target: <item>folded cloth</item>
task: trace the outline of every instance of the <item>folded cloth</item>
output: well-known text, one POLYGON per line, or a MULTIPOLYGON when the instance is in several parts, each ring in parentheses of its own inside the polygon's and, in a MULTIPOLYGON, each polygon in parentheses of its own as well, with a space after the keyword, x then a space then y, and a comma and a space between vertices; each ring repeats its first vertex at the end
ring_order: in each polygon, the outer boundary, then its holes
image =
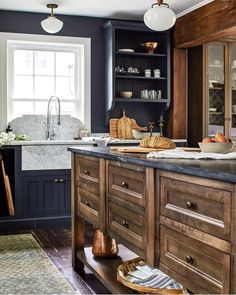
POLYGON ((138 280, 136 276, 136 278, 132 279, 132 275, 138 270, 127 273, 129 274, 129 276, 125 278, 136 284, 138 284, 147 287, 163 289, 183 289, 183 286, 158 269, 153 268, 146 265, 144 266, 137 266, 137 268, 140 273, 143 272, 147 277, 143 279, 139 278, 138 280))
POLYGON ((147 157, 150 158, 161 158, 188 159, 197 159, 195 160, 202 159, 215 159, 219 160, 228 159, 236 159, 236 152, 231 152, 226 154, 214 153, 193 152, 187 152, 180 148, 177 148, 172 150, 168 150, 157 152, 151 152, 147 154, 147 157))

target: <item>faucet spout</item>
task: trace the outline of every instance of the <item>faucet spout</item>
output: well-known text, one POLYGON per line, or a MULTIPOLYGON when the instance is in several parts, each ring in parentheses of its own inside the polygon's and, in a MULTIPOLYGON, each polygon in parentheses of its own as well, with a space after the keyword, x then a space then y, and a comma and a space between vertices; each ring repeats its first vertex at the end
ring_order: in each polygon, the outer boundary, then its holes
POLYGON ((47 111, 47 115, 46 132, 46 140, 51 140, 54 135, 55 137, 55 134, 52 128, 51 123, 51 109, 50 107, 53 100, 56 100, 58 106, 57 111, 57 125, 60 125, 61 123, 61 112, 60 99, 56 96, 51 96, 48 102, 47 111))

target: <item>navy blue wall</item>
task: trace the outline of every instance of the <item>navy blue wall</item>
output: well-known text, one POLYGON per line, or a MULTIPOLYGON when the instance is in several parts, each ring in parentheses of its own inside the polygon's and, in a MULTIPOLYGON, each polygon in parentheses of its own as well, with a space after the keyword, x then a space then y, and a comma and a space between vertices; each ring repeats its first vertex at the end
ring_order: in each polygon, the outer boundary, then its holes
MULTIPOLYGON (((62 30, 56 35, 78 37, 87 37, 91 38, 91 50, 92 54, 91 59, 92 69, 91 67, 92 89, 92 132, 107 132, 107 127, 105 124, 105 91, 104 84, 105 86, 104 75, 104 38, 102 26, 106 21, 106 19, 100 18, 73 16, 60 15, 60 18, 64 23, 62 30)), ((24 12, 6 11, 0 10, 0 32, 28 33, 31 34, 46 34, 41 27, 40 22, 48 16, 48 14, 32 13, 24 12)))

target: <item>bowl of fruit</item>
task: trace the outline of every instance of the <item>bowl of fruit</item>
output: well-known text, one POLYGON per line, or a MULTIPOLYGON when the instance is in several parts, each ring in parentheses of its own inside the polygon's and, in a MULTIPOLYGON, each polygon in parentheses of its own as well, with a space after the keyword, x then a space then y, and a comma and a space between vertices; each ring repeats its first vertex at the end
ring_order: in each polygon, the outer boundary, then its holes
POLYGON ((200 142, 198 143, 201 150, 201 152, 208 153, 228 153, 232 150, 233 144, 231 139, 224 136, 224 134, 220 133, 216 133, 215 137, 213 138, 205 138, 200 142))

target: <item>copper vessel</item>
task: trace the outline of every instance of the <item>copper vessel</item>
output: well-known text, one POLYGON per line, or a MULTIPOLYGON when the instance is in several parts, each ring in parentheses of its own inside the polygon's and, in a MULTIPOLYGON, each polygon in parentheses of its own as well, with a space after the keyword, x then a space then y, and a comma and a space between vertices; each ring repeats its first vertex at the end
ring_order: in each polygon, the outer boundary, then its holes
POLYGON ((115 240, 115 239, 112 238, 103 234, 98 228, 95 232, 93 244, 92 249, 92 254, 96 257, 112 257, 117 255, 119 251, 118 246, 115 240))

